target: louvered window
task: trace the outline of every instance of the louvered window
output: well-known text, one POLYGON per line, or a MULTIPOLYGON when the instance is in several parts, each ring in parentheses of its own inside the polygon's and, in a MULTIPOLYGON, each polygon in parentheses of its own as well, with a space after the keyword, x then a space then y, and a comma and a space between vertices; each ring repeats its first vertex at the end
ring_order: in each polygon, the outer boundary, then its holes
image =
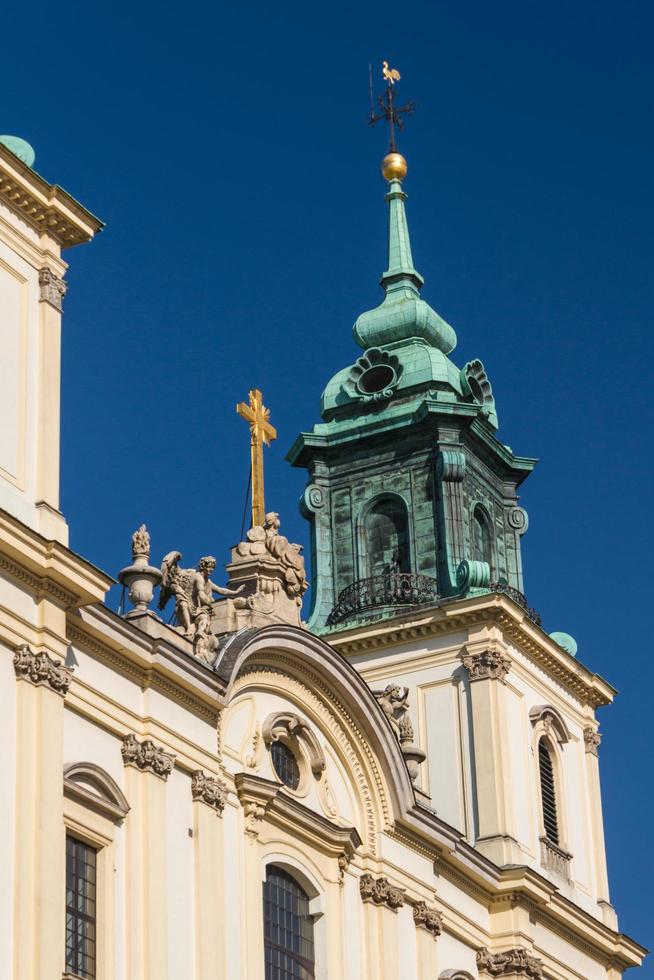
POLYGON ((542 739, 538 745, 541 794, 543 818, 546 838, 554 844, 559 844, 559 835, 554 774, 551 753, 546 743, 542 739))

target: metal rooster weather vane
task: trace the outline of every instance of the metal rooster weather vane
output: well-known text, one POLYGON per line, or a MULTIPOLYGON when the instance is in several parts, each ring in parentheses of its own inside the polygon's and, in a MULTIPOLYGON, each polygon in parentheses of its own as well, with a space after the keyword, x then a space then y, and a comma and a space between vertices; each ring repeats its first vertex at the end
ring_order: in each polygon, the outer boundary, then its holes
POLYGON ((371 107, 368 123, 372 126, 381 121, 387 121, 389 125, 389 153, 397 152, 395 137, 395 127, 402 131, 404 124, 403 115, 412 115, 415 110, 415 103, 410 101, 401 106, 396 106, 394 98, 394 84, 402 78, 398 69, 390 68, 387 61, 383 61, 382 70, 382 76, 386 80, 387 85, 383 95, 378 97, 379 112, 375 113, 372 92, 372 72, 370 68, 370 85, 371 107))

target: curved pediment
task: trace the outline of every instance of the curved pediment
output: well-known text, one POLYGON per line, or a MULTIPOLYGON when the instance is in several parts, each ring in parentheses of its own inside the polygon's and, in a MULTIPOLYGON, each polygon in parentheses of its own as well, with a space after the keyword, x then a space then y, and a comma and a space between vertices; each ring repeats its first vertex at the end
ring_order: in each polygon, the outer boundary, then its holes
POLYGON ((564 744, 569 741, 570 735, 566 724, 561 714, 557 709, 550 705, 537 705, 532 708, 529 713, 530 720, 534 726, 540 722, 545 733, 553 732, 560 744, 564 744))
POLYGON ((117 783, 106 771, 96 764, 87 762, 77 762, 64 765, 64 794, 85 806, 90 807, 115 822, 122 820, 127 814, 130 808, 126 798, 117 783))

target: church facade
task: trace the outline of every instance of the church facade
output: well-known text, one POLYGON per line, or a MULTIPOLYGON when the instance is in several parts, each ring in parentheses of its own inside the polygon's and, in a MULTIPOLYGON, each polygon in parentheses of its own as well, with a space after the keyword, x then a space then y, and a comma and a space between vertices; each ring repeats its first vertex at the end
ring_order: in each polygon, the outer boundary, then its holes
MULTIPOLYGON (((389 258, 382 306, 359 316, 353 332, 361 353, 331 380, 322 395, 322 420, 297 438, 288 459, 309 473, 302 505, 312 536, 311 572, 260 496, 250 532, 232 550, 226 587, 214 585, 216 559, 205 555, 187 569, 179 552, 162 553, 143 525, 132 535, 132 561, 120 573, 131 607, 116 614, 104 601, 114 579, 68 548, 67 524, 59 508, 60 342, 67 248, 91 241, 102 224, 71 197, 35 174, 29 146, 2 137, 0 151, 0 731, 6 752, 0 776, 0 976, 13 980, 326 980, 485 980, 492 977, 561 980, 615 980, 642 961, 646 950, 621 932, 610 900, 602 823, 597 708, 610 704, 616 691, 577 659, 573 638, 547 632, 525 599, 520 552, 528 517, 518 503, 518 488, 535 464, 497 440, 498 418, 492 388, 481 360, 454 365, 455 332, 420 296, 423 279, 413 266, 403 192, 406 162, 396 153, 383 161, 389 216, 389 258)), ((255 440, 267 425, 258 391, 244 409, 255 440)))

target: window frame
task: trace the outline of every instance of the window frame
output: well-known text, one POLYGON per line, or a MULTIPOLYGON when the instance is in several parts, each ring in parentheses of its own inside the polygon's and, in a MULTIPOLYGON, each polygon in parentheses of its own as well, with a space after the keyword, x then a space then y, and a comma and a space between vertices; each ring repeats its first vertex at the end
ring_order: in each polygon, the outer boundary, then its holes
POLYGON ((306 876, 298 873, 298 869, 284 861, 271 859, 266 861, 263 868, 262 885, 262 919, 264 970, 265 976, 267 949, 272 948, 284 951, 309 974, 311 980, 317 980, 320 976, 318 969, 319 944, 316 927, 316 920, 322 913, 322 907, 316 908, 316 903, 311 894, 314 889, 306 887, 306 876), (290 949, 268 941, 266 934, 268 921, 266 917, 267 902, 266 897, 266 889, 269 878, 269 874, 272 869, 291 880, 306 899, 307 917, 311 924, 311 939, 313 955, 311 961, 290 949))
POLYGON ((473 560, 486 562, 489 566, 491 580, 495 578, 496 558, 495 539, 493 531, 493 522, 490 514, 486 506, 479 499, 473 503, 471 514, 471 524, 470 531, 471 535, 470 552, 473 560), (488 556, 481 556, 476 553, 476 533, 475 535, 476 524, 482 525, 488 537, 488 556), (481 519, 477 520, 477 514, 479 514, 481 519))
POLYGON ((376 494, 365 502, 359 513, 356 528, 357 564, 358 580, 373 577, 373 572, 370 564, 371 558, 368 545, 367 523, 375 506, 385 501, 398 503, 403 510, 406 523, 406 539, 408 571, 403 574, 415 574, 415 554, 412 512, 410 504, 403 494, 390 491, 383 491, 376 494))
MULTIPOLYGON (((87 980, 97 980, 98 972, 98 857, 100 851, 97 847, 83 840, 78 836, 71 833, 66 833, 65 841, 66 845, 65 863, 66 881, 65 889, 66 893, 65 914, 66 941, 64 951, 65 958, 67 958, 68 938, 68 919, 71 914, 74 919, 74 925, 78 924, 79 920, 88 923, 93 922, 93 944, 94 948, 93 959, 94 966, 92 974, 79 974, 65 963, 65 967, 68 972, 68 976, 83 977, 87 980), (93 901, 95 906, 93 916, 74 907, 70 907, 68 901, 68 869, 69 845, 72 841, 73 846, 85 848, 92 853, 94 858, 93 863, 94 876, 93 885, 93 901)), ((79 875, 76 875, 76 880, 79 880, 79 875)), ((77 906, 77 900, 73 904, 77 906)), ((78 930, 74 929, 74 935, 78 930)), ((88 897, 85 893, 84 898, 88 897)), ((77 897, 77 893, 73 894, 77 897)))

